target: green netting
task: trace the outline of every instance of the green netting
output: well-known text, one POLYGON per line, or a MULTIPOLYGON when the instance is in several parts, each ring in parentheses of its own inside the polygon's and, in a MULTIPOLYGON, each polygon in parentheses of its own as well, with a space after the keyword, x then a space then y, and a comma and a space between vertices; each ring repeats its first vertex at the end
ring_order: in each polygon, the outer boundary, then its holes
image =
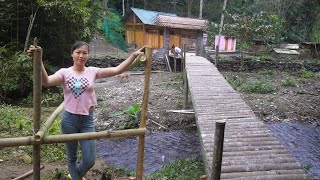
POLYGON ((120 20, 122 19, 115 13, 111 11, 107 17, 103 19, 103 22, 104 34, 107 39, 112 45, 121 49, 125 51, 127 51, 127 47, 124 39, 122 35, 123 30, 124 32, 124 27, 120 20))

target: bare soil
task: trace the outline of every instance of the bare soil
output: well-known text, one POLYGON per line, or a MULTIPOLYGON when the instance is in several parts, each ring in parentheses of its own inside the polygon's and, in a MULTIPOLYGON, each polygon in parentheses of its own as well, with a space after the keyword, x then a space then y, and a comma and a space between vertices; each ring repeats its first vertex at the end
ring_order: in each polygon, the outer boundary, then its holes
MULTIPOLYGON (((304 78, 289 74, 291 78, 295 79, 295 86, 284 86, 282 82, 288 78, 288 74, 281 72, 277 72, 268 79, 276 89, 273 93, 266 94, 246 93, 239 88, 236 88, 242 97, 260 119, 265 122, 284 121, 291 121, 320 124, 320 115, 319 111, 320 103, 320 77, 304 78)), ((192 130, 196 130, 196 122, 193 114, 171 113, 165 111, 182 109, 183 103, 183 92, 182 77, 181 73, 170 73, 161 69, 161 71, 153 72, 151 76, 147 126, 148 131, 192 130)), ((118 77, 114 77, 103 79, 97 81, 95 90, 97 95, 98 105, 95 112, 95 123, 98 131, 105 130, 113 130, 124 129, 126 124, 132 121, 129 115, 121 113, 130 106, 136 103, 141 104, 144 91, 144 80, 145 76, 139 71, 134 72, 128 72, 129 75, 127 79, 122 79, 118 77)), ((24 163, 22 160, 16 157, 12 157, 12 161, 6 161, 0 162, 0 179, 8 179, 24 173, 32 168, 32 165, 24 163)), ((115 52, 124 56, 128 56, 130 54, 114 48, 106 43, 103 38, 97 36, 94 40, 95 44, 91 44, 91 53, 97 58, 103 58, 105 53, 110 53, 115 52)), ((100 179, 103 173, 111 174, 114 179, 130 179, 125 176, 120 176, 109 168, 107 163, 103 162, 98 158, 97 163, 91 171, 86 176, 87 179, 100 179)), ((243 72, 221 71, 223 75, 231 77, 236 77, 242 80, 259 79, 261 75, 256 72, 243 72)), ((45 167, 42 171, 42 176, 48 176, 53 174, 57 168, 66 170, 66 166, 64 162, 52 163, 44 162, 45 167)), ((189 96, 188 108, 192 110, 192 104, 189 96)))

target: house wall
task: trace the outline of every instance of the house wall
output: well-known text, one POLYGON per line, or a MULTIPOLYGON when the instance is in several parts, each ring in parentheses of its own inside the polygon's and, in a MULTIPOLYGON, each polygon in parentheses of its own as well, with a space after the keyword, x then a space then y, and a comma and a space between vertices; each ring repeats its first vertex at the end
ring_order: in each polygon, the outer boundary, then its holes
MULTIPOLYGON (((219 51, 232 52, 234 52, 236 49, 236 38, 234 37, 221 36, 220 41, 219 47, 219 51)), ((219 36, 217 34, 215 37, 215 45, 215 49, 218 43, 219 36)))
MULTIPOLYGON (((165 27, 159 27, 150 25, 146 25, 142 23, 136 15, 132 12, 125 20, 125 39, 127 44, 131 44, 133 43, 139 46, 147 45, 157 49, 164 48, 166 41, 164 35, 165 27)), ((181 48, 183 44, 186 44, 186 49, 188 50, 196 48, 197 35, 197 31, 193 30, 177 29, 171 28, 167 28, 168 33, 169 37, 167 40, 169 40, 168 45, 168 50, 170 50, 173 44, 176 46, 181 48)))

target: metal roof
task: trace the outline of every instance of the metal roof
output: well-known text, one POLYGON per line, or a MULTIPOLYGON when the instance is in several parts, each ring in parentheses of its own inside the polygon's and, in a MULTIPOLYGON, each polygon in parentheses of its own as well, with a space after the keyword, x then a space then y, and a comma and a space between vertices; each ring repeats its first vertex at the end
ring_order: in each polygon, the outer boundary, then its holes
POLYGON ((172 16, 177 16, 176 14, 170 13, 161 12, 146 10, 145 9, 133 8, 131 6, 131 9, 144 24, 152 25, 156 25, 154 24, 154 20, 155 20, 157 16, 161 14, 161 15, 172 16))
POLYGON ((190 18, 182 17, 174 16, 176 17, 163 15, 158 15, 155 19, 155 25, 166 27, 183 29, 202 30, 206 30, 208 27, 208 20, 190 18))

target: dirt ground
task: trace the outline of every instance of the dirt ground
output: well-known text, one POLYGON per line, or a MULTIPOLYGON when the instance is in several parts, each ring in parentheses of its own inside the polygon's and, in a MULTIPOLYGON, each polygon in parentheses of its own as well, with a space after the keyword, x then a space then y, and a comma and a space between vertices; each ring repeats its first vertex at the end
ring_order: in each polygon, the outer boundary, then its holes
MULTIPOLYGON (((295 76, 290 76, 295 78, 295 86, 289 87, 281 84, 289 75, 279 72, 269 78, 276 89, 273 93, 267 94, 245 93, 239 89, 237 89, 243 98, 261 120, 266 122, 281 121, 293 121, 309 123, 316 123, 320 125, 320 115, 319 111, 320 103, 320 81, 319 77, 315 77, 306 79, 295 76)), ((183 92, 182 77, 181 73, 170 73, 161 68, 160 71, 156 71, 151 74, 147 127, 148 131, 192 130, 196 130, 196 122, 193 114, 187 114, 167 112, 167 110, 181 110, 183 106, 183 92)), ((141 104, 144 91, 144 76, 141 71, 131 71, 126 79, 115 77, 103 79, 97 81, 95 90, 97 95, 98 105, 95 112, 95 122, 97 131, 124 129, 124 125, 130 123, 132 120, 128 114, 121 113, 130 106, 136 103, 141 104)), ((10 162, 0 162, 0 179, 10 179, 24 173, 32 168, 32 165, 23 163, 20 159, 13 157, 14 160, 10 162)), ((105 52, 113 52, 120 53, 124 56, 129 55, 106 44, 102 37, 96 36, 91 47, 90 53, 94 56, 103 58, 105 52)), ((98 158, 97 162, 93 169, 87 174, 86 179, 100 179, 103 172, 110 171, 114 179, 129 179, 128 177, 120 176, 109 168, 107 164, 98 158)), ((240 72, 222 71, 223 76, 236 77, 243 80, 255 79, 259 78, 259 74, 255 72, 240 72)), ((52 175, 57 168, 62 169, 66 169, 65 162, 59 163, 44 163, 45 167, 42 171, 42 176, 52 175)), ((188 109, 192 109, 192 104, 189 96, 188 109)))

